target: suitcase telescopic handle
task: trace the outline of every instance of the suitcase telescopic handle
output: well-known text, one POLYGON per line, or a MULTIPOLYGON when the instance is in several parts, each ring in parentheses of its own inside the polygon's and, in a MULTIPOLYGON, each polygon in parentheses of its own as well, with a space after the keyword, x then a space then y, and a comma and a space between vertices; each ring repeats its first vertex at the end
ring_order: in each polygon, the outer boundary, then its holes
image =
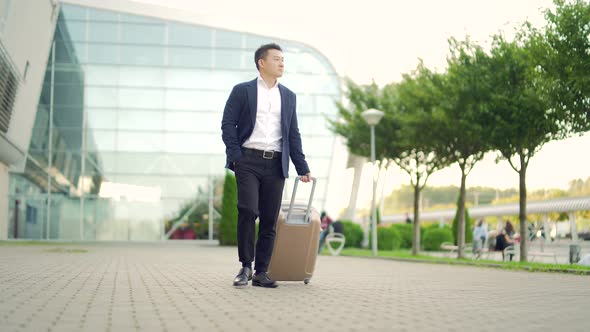
MULTIPOLYGON (((309 201, 308 203, 304 221, 309 224, 311 212, 311 207, 314 194, 317 182, 317 180, 315 177, 311 177, 312 185, 309 201)), ((300 178, 299 176, 295 179, 293 191, 289 207, 285 221, 286 222, 288 222, 291 214, 294 203, 298 185, 300 178)))

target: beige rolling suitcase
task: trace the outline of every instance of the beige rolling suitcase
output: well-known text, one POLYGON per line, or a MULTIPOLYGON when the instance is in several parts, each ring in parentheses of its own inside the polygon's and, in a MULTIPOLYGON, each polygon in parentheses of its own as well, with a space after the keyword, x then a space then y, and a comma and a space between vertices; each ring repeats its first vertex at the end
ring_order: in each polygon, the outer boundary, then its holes
POLYGON ((290 204, 282 204, 278 219, 272 257, 269 265, 268 272, 270 278, 277 281, 304 281, 305 284, 309 283, 314 271, 318 250, 320 231, 321 233, 321 224, 320 217, 317 211, 311 207, 312 202, 317 180, 312 177, 312 188, 309 201, 307 205, 299 204, 295 204, 294 201, 300 177, 296 178, 290 204))

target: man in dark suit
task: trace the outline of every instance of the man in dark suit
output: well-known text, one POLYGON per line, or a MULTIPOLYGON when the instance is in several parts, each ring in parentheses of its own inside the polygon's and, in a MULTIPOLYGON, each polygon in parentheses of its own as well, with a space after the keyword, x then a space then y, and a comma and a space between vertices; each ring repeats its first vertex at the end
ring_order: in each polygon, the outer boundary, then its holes
POLYGON ((311 174, 303 153, 296 112, 296 95, 277 81, 284 71, 284 59, 280 45, 268 44, 260 47, 255 53, 255 63, 260 75, 256 79, 236 85, 232 90, 225 107, 222 122, 222 137, 226 147, 226 167, 235 172, 238 190, 238 254, 242 267, 233 282, 234 287, 246 286, 251 279, 252 285, 273 288, 278 287, 277 283, 269 278, 267 270, 271 258, 275 235, 275 227, 280 207, 285 178, 288 178, 289 158, 293 161, 295 167, 303 182, 310 182, 311 174), (260 218, 258 241, 254 247, 256 217, 260 218), (255 257, 255 275, 252 274, 252 263, 255 257))

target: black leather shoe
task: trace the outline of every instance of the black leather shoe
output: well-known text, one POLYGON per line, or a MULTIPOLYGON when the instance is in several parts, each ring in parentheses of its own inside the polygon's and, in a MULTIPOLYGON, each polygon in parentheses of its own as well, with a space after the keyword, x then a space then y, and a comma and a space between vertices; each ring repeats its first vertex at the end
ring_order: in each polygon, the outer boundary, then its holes
POLYGON ((245 267, 241 268, 237 276, 234 278, 233 285, 238 287, 243 286, 247 286, 249 280, 252 280, 252 269, 248 267, 245 267))
POLYGON ((274 288, 278 287, 278 285, 276 281, 271 280, 267 273, 265 272, 257 272, 252 279, 252 285, 255 286, 265 287, 270 288, 274 288))

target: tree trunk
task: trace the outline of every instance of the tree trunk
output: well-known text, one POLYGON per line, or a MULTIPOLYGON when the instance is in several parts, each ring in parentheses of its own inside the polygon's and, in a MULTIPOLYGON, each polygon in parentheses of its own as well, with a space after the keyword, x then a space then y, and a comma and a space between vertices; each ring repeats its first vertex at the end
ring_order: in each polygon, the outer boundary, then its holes
POLYGON ((412 255, 417 255, 419 251, 420 245, 420 237, 419 214, 420 189, 419 181, 416 181, 416 184, 414 186, 414 210, 413 229, 414 237, 412 247, 412 255))
POLYGON ((465 203, 466 179, 465 168, 464 166, 460 168, 462 173, 461 180, 461 184, 459 196, 458 206, 459 214, 458 218, 457 237, 458 254, 458 258, 464 258, 465 234, 465 226, 466 222, 465 217, 465 203))
POLYGON ((519 154, 520 159, 519 184, 519 210, 520 232, 520 262, 526 262, 528 254, 527 251, 527 242, 528 240, 527 235, 528 228, 527 230, 526 209, 527 192, 526 187, 526 175, 527 165, 525 162, 525 157, 524 153, 519 154))

